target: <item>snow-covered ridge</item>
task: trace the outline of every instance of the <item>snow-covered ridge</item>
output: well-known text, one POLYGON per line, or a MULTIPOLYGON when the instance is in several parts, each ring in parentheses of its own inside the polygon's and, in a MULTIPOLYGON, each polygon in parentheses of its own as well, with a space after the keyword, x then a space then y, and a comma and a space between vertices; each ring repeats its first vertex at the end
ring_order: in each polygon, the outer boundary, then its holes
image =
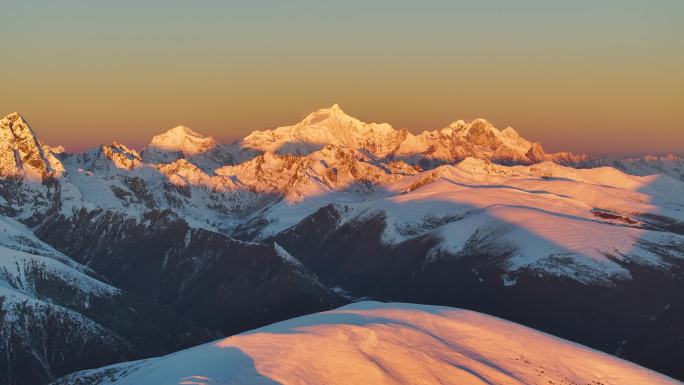
POLYGON ((602 164, 600 160, 591 158, 585 155, 566 152, 554 154, 546 154, 540 143, 528 141, 511 127, 500 130, 485 119, 478 119, 468 122, 458 120, 443 128, 414 134, 405 129, 396 129, 386 123, 365 123, 345 113, 338 104, 312 113, 295 125, 279 127, 275 129, 253 132, 235 145, 243 150, 247 149, 259 153, 270 152, 282 154, 292 154, 307 155, 327 146, 351 148, 362 152, 374 158, 386 161, 399 160, 420 168, 431 167, 442 164, 449 164, 457 162, 468 157, 473 157, 491 160, 503 164, 530 164, 546 160, 551 160, 563 164, 586 167, 602 164))
POLYGON ((554 384, 651 385, 680 384, 675 380, 609 355, 501 319, 470 311, 444 307, 390 303, 361 302, 327 312, 310 315, 282 322, 159 358, 121 364, 73 374, 60 380, 54 384, 89 383, 103 385, 239 384, 411 384, 554 384))
POLYGON ((304 203, 283 203, 275 205, 262 215, 266 226, 260 229, 262 238, 267 239, 291 228, 331 202, 343 205, 345 210, 337 227, 350 223, 362 223, 380 216, 385 224, 381 241, 390 246, 421 237, 439 238, 440 242, 426 254, 425 264, 466 255, 484 254, 505 256, 502 268, 512 276, 523 270, 531 270, 593 284, 611 285, 614 280, 627 279, 631 276, 624 263, 634 263, 659 269, 667 269, 670 263, 662 255, 663 249, 671 257, 684 258, 684 235, 652 230, 647 213, 684 221, 684 183, 659 175, 641 177, 628 175, 614 168, 576 169, 546 162, 528 166, 502 166, 480 159, 468 158, 454 166, 444 166, 383 184, 373 193, 357 199, 339 193, 311 198, 304 203), (662 246, 662 250, 652 250, 653 244, 662 246))
POLYGON ((515 130, 509 127, 501 131, 482 118, 467 123, 461 120, 455 122, 444 128, 415 135, 405 129, 397 130, 386 123, 365 123, 346 114, 336 103, 332 107, 316 111, 297 124, 264 131, 255 131, 238 143, 241 147, 260 152, 272 152, 284 154, 309 154, 326 146, 344 147, 362 151, 378 159, 400 159, 416 165, 441 164, 458 161, 468 156, 484 157, 504 163, 533 163, 544 159, 546 155, 540 145, 523 139, 515 130))

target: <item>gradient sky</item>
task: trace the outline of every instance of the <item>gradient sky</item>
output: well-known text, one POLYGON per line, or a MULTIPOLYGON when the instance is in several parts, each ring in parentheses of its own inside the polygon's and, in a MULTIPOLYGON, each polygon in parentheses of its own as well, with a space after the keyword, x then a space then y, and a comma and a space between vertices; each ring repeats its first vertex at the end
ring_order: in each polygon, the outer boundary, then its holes
POLYGON ((378 1, 267 0, 223 1, 184 0, 50 1, 3 0, 0 27, 0 46, 3 50, 0 71, 0 114, 17 111, 23 114, 45 142, 77 150, 115 140, 135 146, 145 145, 151 136, 181 123, 225 142, 241 137, 249 131, 294 123, 311 111, 337 102, 350 114, 367 121, 384 121, 416 132, 443 127, 453 120, 485 117, 501 128, 511 125, 527 138, 540 141, 548 151, 566 150, 596 154, 684 153, 684 0, 622 0, 378 1))

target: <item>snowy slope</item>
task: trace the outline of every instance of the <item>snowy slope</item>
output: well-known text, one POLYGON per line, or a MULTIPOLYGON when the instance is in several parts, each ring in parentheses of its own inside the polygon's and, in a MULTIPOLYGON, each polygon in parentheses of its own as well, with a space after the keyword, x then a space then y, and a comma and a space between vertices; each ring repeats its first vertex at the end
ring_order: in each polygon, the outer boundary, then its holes
POLYGON ((471 384, 563 384, 640 385, 675 384, 679 382, 636 365, 573 343, 497 318, 474 312, 452 308, 432 306, 362 302, 331 311, 302 317, 279 323, 159 358, 122 364, 74 374, 59 380, 55 384, 141 385, 204 384, 471 384))
POLYGON ((385 224, 382 241, 390 246, 413 238, 432 235, 441 239, 440 243, 428 253, 426 263, 464 253, 474 254, 473 245, 508 256, 504 267, 509 271, 531 268, 588 282, 608 282, 615 277, 629 277, 628 272, 616 261, 621 261, 666 268, 668 260, 643 244, 662 245, 672 257, 683 258, 684 236, 668 232, 654 231, 641 219, 644 214, 655 214, 684 222, 684 183, 662 176, 632 177, 612 168, 578 170, 548 162, 530 166, 507 167, 468 157, 456 166, 444 166, 386 184, 361 198, 339 193, 311 197, 300 203, 282 202, 272 207, 261 216, 268 225, 262 228, 260 238, 268 238, 288 229, 331 202, 344 208, 344 215, 338 226, 378 215, 383 217, 385 224))
POLYGON ((114 295, 118 294, 119 290, 92 277, 95 273, 86 267, 77 263, 63 254, 41 241, 25 226, 7 217, 0 217, 0 287, 4 288, 6 295, 12 296, 15 292, 33 296, 39 296, 35 289, 37 282, 49 279, 59 280, 61 284, 68 286, 73 290, 84 293, 86 301, 88 295, 101 296, 114 295))

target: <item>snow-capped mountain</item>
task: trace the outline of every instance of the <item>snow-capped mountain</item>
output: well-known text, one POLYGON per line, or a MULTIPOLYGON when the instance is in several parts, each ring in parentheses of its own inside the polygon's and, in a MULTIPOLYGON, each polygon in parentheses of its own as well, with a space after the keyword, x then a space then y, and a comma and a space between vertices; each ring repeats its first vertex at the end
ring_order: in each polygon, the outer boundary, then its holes
POLYGON ((365 151, 377 157, 384 158, 391 154, 401 141, 405 131, 397 131, 388 124, 364 123, 346 114, 336 103, 330 108, 322 109, 310 114, 301 122, 292 126, 281 127, 273 130, 255 131, 244 138, 240 143, 240 147, 261 152, 306 155, 321 149, 327 145, 365 151))
POLYGON ((272 325, 159 358, 121 364, 73 374, 55 382, 54 385, 89 384, 97 385, 252 384, 454 384, 552 384, 653 385, 680 384, 675 380, 600 352, 501 319, 470 311, 445 307, 391 303, 362 302, 326 312, 305 316, 272 325))
POLYGON ((142 155, 146 162, 151 163, 170 163, 180 159, 185 159, 190 161, 207 172, 210 172, 218 167, 235 162, 234 154, 231 154, 231 149, 224 145, 218 143, 215 139, 200 134, 184 126, 177 126, 162 134, 153 137, 149 145, 142 151, 142 155))
POLYGON ((375 159, 386 160, 401 160, 410 164, 426 168, 431 168, 437 165, 454 163, 469 157, 488 159, 501 164, 527 164, 556 159, 564 163, 576 165, 590 164, 591 160, 584 156, 567 153, 555 154, 546 154, 539 143, 529 141, 523 138, 511 127, 500 130, 484 119, 477 119, 470 122, 459 120, 444 128, 432 131, 426 131, 416 135, 405 129, 397 130, 386 123, 365 123, 346 114, 336 103, 332 107, 316 111, 297 124, 264 131, 255 131, 239 142, 239 148, 265 153, 308 155, 326 146, 357 150, 375 159))
MULTIPOLYGON (((684 259, 684 182, 664 175, 646 175, 646 168, 606 167, 607 161, 570 153, 546 154, 540 144, 526 140, 511 128, 500 130, 483 119, 454 123, 445 128, 417 134, 351 118, 338 105, 314 112, 295 125, 255 132, 228 146, 181 126, 157 136, 140 152, 114 142, 77 155, 43 144, 17 113, 2 120, 0 213, 20 223, 67 258, 117 288, 190 319, 194 325, 231 334, 299 315, 327 309, 363 297, 466 307, 505 317, 627 358, 669 374, 684 378, 678 359, 684 352, 684 338, 677 337, 684 314, 684 259)), ((660 167, 671 176, 678 165, 660 167)), ((107 355, 101 365, 115 361, 107 355)))

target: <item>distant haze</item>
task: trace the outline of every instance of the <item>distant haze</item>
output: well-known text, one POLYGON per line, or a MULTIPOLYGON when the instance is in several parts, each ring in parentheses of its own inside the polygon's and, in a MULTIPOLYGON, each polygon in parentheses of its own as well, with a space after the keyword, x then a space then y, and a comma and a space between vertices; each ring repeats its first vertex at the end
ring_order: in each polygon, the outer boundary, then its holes
POLYGON ((154 135, 180 123, 227 143, 251 131, 296 123, 310 112, 337 102, 350 114, 364 121, 384 121, 416 132, 443 127, 458 119, 486 118, 499 127, 514 126, 525 138, 541 142, 547 151, 564 150, 602 155, 684 153, 684 0, 522 1, 368 1, 262 0, 246 2, 165 0, 100 2, 86 1, 32 2, 11 0, 3 4, 0 41, 3 50, 0 74, 0 116, 13 111, 22 113, 48 144, 62 144, 73 151, 116 140, 140 148, 154 135))

